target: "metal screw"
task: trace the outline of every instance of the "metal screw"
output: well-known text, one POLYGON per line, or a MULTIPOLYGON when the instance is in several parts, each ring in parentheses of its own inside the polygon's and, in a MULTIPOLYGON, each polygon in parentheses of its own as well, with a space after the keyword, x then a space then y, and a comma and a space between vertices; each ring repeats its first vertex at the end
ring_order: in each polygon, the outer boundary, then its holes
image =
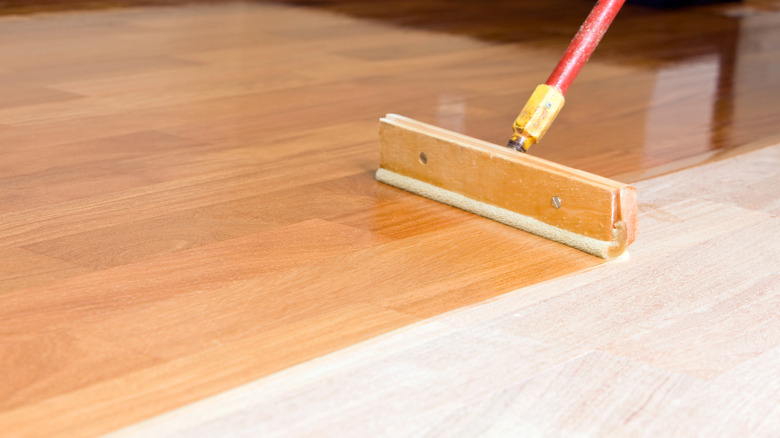
POLYGON ((551 109, 552 105, 553 104, 549 101, 547 102, 546 102, 544 106, 548 109, 551 109))
POLYGON ((553 196, 552 199, 552 204, 556 209, 561 207, 562 203, 561 199, 559 197, 555 196, 553 196))

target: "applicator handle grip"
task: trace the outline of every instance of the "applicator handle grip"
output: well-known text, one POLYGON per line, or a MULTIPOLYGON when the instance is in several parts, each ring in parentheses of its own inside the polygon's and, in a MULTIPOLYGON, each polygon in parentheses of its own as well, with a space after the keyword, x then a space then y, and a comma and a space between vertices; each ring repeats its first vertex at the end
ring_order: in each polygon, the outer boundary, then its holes
POLYGON ((563 95, 564 94, 595 49, 623 4, 626 0, 601 0, 596 4, 575 36, 560 61, 547 80, 545 84, 559 89, 563 95))
POLYGON ((597 46, 621 7, 626 0, 603 0, 598 1, 575 36, 558 64, 546 82, 538 86, 514 122, 512 136, 506 146, 520 152, 525 152, 542 138, 565 103, 564 94, 597 46))

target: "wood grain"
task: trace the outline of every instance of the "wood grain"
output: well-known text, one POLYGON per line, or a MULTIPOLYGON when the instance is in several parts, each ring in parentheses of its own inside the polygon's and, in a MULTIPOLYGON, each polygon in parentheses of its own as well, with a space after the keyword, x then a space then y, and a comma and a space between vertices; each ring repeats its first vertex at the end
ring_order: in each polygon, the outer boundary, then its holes
POLYGON ((780 365, 780 273, 777 174, 768 170, 780 164, 780 145, 723 161, 636 184, 648 201, 639 211, 645 237, 634 244, 631 257, 570 276, 527 287, 483 303, 455 311, 289 369, 118 432, 111 436, 211 436, 222 433, 238 436, 438 436, 473 437, 577 435, 582 436, 776 436, 780 431, 780 377, 776 371, 780 365))
MULTIPOLYGON (((220 2, 164 7, 110 9, 111 1, 97 10, 0 16, 0 284, 0 432, 18 436, 92 436, 105 433, 426 319, 525 287, 599 266, 603 261, 560 245, 375 182, 373 173, 380 163, 376 120, 391 111, 494 143, 505 140, 521 102, 550 69, 578 24, 568 26, 569 15, 549 24, 552 33, 536 41, 481 39, 452 30, 463 24, 489 26, 495 13, 476 15, 468 23, 437 13, 443 33, 325 11, 264 2, 220 2)), ((718 9, 649 14, 634 11, 628 21, 638 37, 607 43, 604 59, 594 58, 570 92, 567 107, 534 154, 604 176, 668 170, 777 134, 775 30, 776 14, 761 10, 742 19, 728 18, 718 9), (655 39, 679 41, 638 56, 655 39), (657 123, 667 127, 663 137, 657 136, 657 123)), ((567 298, 544 292, 556 305, 542 303, 515 323, 529 334, 492 342, 487 331, 464 337, 464 350, 430 344, 417 353, 434 361, 414 378, 444 372, 441 384, 460 377, 448 355, 481 370, 480 347, 507 352, 516 360, 475 381, 474 387, 507 389, 500 377, 508 373, 518 382, 598 349, 597 362, 626 351, 625 360, 699 380, 717 379, 755 359, 771 367, 772 320, 760 311, 773 308, 770 277, 736 277, 751 285, 702 308, 708 292, 693 287, 664 297, 657 292, 638 296, 619 279, 603 280, 609 293, 579 292, 567 298), (685 316, 713 342, 699 345, 683 323, 665 320, 685 316), (556 308, 572 312, 590 308, 596 316, 562 319, 556 308), (654 328, 667 323, 668 344, 654 343, 654 328), (598 329, 585 344, 583 326, 598 329), (614 311, 630 299, 634 310, 614 311), (561 337, 572 345, 551 343, 561 337)), ((707 192, 705 173, 683 183, 695 188, 699 199, 669 201, 671 178, 656 181, 655 198, 643 198, 643 231, 652 236, 634 251, 637 259, 657 260, 669 247, 684 248, 690 258, 709 261, 686 273, 672 260, 639 270, 632 280, 659 290, 678 277, 714 288, 731 280, 709 253, 736 244, 757 251, 734 265, 747 271, 773 243, 750 232, 772 233, 777 164, 768 160, 720 192, 707 192)), ((391 15, 415 9, 415 4, 359 3, 391 15)), ((559 2, 537 2, 540 17, 561 10, 559 2)), ((391 352, 422 344, 428 337, 406 338, 391 352)), ((427 335, 465 322, 453 320, 434 324, 427 335)), ((772 395, 771 379, 762 377, 765 391, 754 406, 772 395)), ((507 36, 517 28, 511 20, 494 31, 507 36)), ((704 416, 721 406, 714 401, 692 414, 704 416)), ((414 388, 413 378, 398 388, 414 388)), ((401 364, 386 376, 408 369, 401 364)), ((591 278, 574 276, 577 285, 591 278)))

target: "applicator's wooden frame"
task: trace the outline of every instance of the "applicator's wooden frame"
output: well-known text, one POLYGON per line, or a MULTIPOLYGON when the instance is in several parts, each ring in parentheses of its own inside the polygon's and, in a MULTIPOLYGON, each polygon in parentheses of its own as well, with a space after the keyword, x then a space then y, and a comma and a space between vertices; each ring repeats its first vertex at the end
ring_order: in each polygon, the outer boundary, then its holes
POLYGON ((576 234, 603 241, 615 241, 615 229, 621 229, 617 244, 620 253, 635 240, 636 232, 637 201, 636 189, 632 186, 558 164, 407 118, 391 114, 380 120, 380 134, 381 168, 421 181, 446 190, 535 219, 544 223, 576 234), (560 200, 560 207, 553 206, 553 196, 560 200))

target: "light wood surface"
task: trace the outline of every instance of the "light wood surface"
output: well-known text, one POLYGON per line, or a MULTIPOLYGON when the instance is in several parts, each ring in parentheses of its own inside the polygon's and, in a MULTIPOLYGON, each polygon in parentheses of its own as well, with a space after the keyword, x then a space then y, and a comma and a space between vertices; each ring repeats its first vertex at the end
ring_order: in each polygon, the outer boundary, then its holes
MULTIPOLYGON (((0 16, 0 324, 0 431, 17 436, 93 436, 126 426, 416 322, 534 284, 602 265, 598 258, 375 182, 373 174, 379 163, 377 119, 392 111, 494 143, 505 140, 519 105, 559 57, 558 38, 525 43, 416 29, 327 11, 264 3, 223 3, 0 16)), ((615 57, 615 45, 593 59, 569 93, 567 107, 534 154, 605 176, 675 169, 679 160, 727 151, 777 132, 775 52, 776 13, 758 13, 739 19, 739 29, 717 11, 650 15, 650 20, 628 19, 641 36, 666 28, 685 35, 666 63, 655 50, 649 59, 615 57), (702 27, 740 39, 729 62, 713 62, 713 45, 671 24, 695 16, 702 27), (654 127, 660 122, 668 129, 661 138, 654 127)), ((720 224, 686 228, 688 241, 728 235, 728 208, 720 224)), ((772 196, 748 197, 742 191, 756 186, 735 184, 730 195, 763 205, 772 196)), ((675 222, 681 212, 661 207, 646 214, 675 222)), ((565 29, 564 47, 576 27, 562 21, 548 25, 565 29)), ((580 353, 550 351, 553 363, 580 353)), ((705 214, 725 201, 711 197, 707 209, 687 212, 705 214)), ((666 239, 655 237, 644 243, 660 252, 666 239)), ((653 284, 656 273, 644 271, 635 281, 653 284)), ((744 345, 749 356, 755 348, 738 337, 723 345, 744 345)), ((624 40, 617 46, 648 47, 652 43, 624 40)), ((713 361, 725 367, 738 360, 715 355, 713 361)), ((388 10, 390 14, 412 6, 404 3, 388 10)), ((775 342, 758 327, 766 346, 775 342)), ((661 302, 639 300, 654 310, 661 302)), ((737 299, 722 309, 742 308, 737 299)), ((551 310, 544 318, 561 321, 551 310)), ((567 306, 589 307, 583 300, 567 306)))
POLYGON ((575 275, 524 288, 481 304, 452 312, 295 367, 127 429, 112 436, 307 436, 633 436, 775 437, 780 433, 780 226, 780 194, 777 190, 780 145, 724 161, 636 184, 645 197, 639 213, 644 235, 632 248, 630 257, 575 275))

